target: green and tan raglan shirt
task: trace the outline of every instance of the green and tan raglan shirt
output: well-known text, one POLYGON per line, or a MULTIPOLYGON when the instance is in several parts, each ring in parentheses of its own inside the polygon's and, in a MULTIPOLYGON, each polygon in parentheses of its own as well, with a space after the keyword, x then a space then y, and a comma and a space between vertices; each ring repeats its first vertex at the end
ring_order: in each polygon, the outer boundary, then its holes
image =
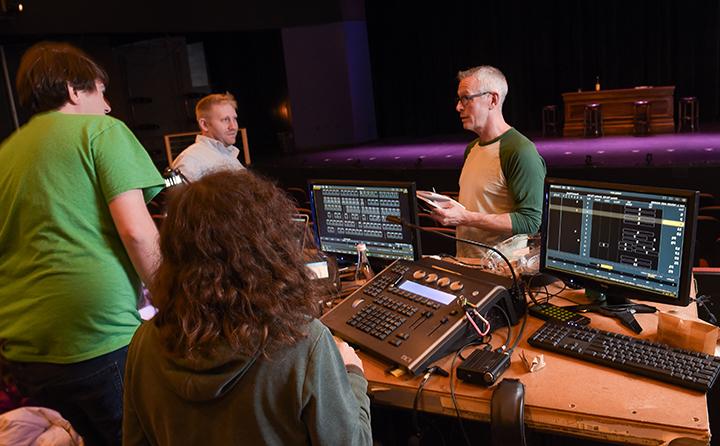
MULTIPOLYGON (((534 233, 540 229, 542 213, 542 197, 546 166, 533 143, 513 127, 489 142, 480 142, 478 138, 469 144, 465 152, 465 160, 459 180, 459 201, 470 211, 491 214, 509 213, 512 224, 512 233, 497 233, 469 226, 457 226, 457 237, 479 241, 490 245, 494 245, 515 234, 534 233)), ((458 257, 481 257, 484 253, 484 249, 465 243, 457 242, 457 253, 458 257)))

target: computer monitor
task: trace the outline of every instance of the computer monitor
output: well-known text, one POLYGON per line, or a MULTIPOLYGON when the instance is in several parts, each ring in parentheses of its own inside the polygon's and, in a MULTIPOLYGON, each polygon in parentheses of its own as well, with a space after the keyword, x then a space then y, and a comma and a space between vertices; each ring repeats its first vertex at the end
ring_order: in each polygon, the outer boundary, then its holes
POLYGON ((413 224, 417 224, 417 209, 415 182, 368 181, 354 180, 323 180, 315 179, 308 182, 312 212, 319 246, 323 252, 333 254, 337 257, 339 262, 349 263, 356 261, 356 245, 361 242, 366 244, 368 257, 371 263, 387 263, 396 259, 416 260, 420 258, 421 251, 418 231, 385 220, 388 215, 396 216, 413 224))
POLYGON ((686 190, 553 178, 547 178, 545 182, 541 253, 541 271, 586 289, 589 295, 612 304, 623 302, 627 298, 646 300, 684 306, 688 305, 690 289, 699 192, 686 190))

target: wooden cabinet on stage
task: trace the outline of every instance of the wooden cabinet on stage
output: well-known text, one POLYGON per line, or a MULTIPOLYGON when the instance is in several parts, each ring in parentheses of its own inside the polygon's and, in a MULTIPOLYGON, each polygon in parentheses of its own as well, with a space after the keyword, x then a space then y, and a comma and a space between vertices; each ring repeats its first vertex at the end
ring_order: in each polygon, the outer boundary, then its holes
POLYGON ((649 105, 650 123, 649 133, 672 133, 674 129, 674 86, 663 86, 661 87, 640 87, 628 89, 622 89, 563 93, 565 122, 563 134, 567 137, 583 136, 585 108, 586 104, 601 104, 602 116, 602 135, 619 135, 632 134, 634 129, 635 101, 648 101, 649 105))

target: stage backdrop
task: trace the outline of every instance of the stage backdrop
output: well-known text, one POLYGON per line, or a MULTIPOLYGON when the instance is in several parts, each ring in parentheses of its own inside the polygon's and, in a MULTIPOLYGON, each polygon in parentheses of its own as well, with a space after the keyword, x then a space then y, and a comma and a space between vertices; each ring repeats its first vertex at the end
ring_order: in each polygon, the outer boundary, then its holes
POLYGON ((506 116, 510 123, 525 131, 539 130, 541 106, 561 103, 562 92, 593 89, 597 75, 603 88, 630 88, 643 85, 676 85, 676 97, 694 95, 699 98, 701 121, 718 120, 720 112, 720 2, 713 0, 684 1, 666 0, 609 0, 599 1, 549 0, 530 2, 516 0, 496 1, 463 0, 425 3, 417 2, 367 1, 366 11, 374 85, 378 131, 381 136, 417 136, 456 132, 460 128, 453 102, 456 92, 455 75, 459 69, 484 64, 498 66, 508 78, 510 91, 505 107, 506 116))

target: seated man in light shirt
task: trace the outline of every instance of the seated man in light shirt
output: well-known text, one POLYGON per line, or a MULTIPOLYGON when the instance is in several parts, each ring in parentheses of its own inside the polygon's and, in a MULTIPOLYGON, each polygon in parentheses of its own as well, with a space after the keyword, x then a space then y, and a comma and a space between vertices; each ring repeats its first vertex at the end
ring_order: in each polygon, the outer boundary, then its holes
POLYGON ((196 137, 196 142, 185 149, 173 162, 171 167, 178 170, 191 182, 195 181, 207 174, 217 170, 244 170, 245 168, 238 159, 239 149, 234 146, 238 132, 237 115, 237 102, 231 93, 211 94, 198 101, 195 111, 198 124, 202 133, 196 137))

